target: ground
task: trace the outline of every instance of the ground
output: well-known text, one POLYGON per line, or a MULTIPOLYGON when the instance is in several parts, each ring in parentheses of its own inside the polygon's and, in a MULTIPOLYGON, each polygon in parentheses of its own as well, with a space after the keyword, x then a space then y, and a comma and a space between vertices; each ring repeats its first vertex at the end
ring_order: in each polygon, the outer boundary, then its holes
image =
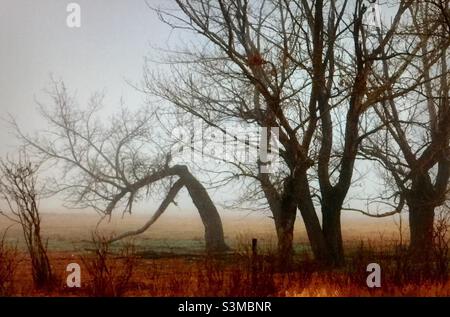
MULTIPOLYGON (((204 253, 203 229, 200 218, 188 215, 165 215, 145 233, 127 241, 115 244, 106 255, 104 263, 100 261, 92 243, 92 233, 96 228, 99 218, 95 213, 43 213, 42 233, 48 244, 48 253, 57 281, 51 289, 36 290, 32 284, 31 267, 21 235, 20 227, 0 217, 0 233, 9 227, 6 239, 8 246, 17 246, 17 265, 11 290, 5 295, 22 296, 230 296, 450 296, 450 285, 446 279, 415 279, 404 272, 413 270, 405 259, 391 250, 408 235, 405 231, 400 236, 398 222, 391 218, 375 220, 362 217, 344 216, 343 231, 348 259, 346 267, 331 270, 318 267, 310 258, 305 232, 299 218, 295 234, 296 258, 289 269, 280 269, 276 263, 276 243, 272 220, 260 214, 231 214, 222 216, 227 241, 234 251, 224 255, 208 255, 204 253), (366 282, 366 265, 378 261, 383 267, 382 288, 368 289, 366 282), (66 283, 66 268, 69 263, 78 263, 81 267, 81 288, 67 288, 66 283), (258 238, 258 255, 253 255, 249 249, 253 238, 258 238), (133 244, 133 253, 123 254, 124 246, 133 244), (98 273, 105 268, 105 273, 98 273)), ((138 214, 103 221, 97 229, 106 236, 138 228, 148 219, 146 214, 138 214)))

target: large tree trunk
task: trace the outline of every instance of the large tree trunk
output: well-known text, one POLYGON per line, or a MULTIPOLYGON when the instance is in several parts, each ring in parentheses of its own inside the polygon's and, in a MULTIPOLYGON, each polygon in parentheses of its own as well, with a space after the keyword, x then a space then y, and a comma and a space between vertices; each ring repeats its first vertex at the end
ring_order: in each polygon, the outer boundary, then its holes
POLYGON ((406 198, 407 204, 409 208, 410 240, 409 250, 414 260, 419 261, 426 259, 433 247, 434 217, 434 211, 436 204, 438 204, 436 193, 430 177, 427 173, 422 172, 412 176, 412 187, 406 198))
POLYGON ((147 223, 142 228, 124 233, 110 240, 109 242, 114 242, 127 237, 137 235, 144 232, 154 223, 155 223, 173 201, 180 189, 185 185, 199 213, 205 229, 205 238, 206 250, 209 252, 220 252, 230 250, 225 242, 223 228, 220 216, 215 206, 203 185, 191 174, 186 166, 182 165, 174 165, 166 176, 171 176, 176 175, 180 177, 172 186, 167 195, 155 213, 147 223))
POLYGON ((294 227, 296 215, 297 207, 294 205, 293 207, 287 208, 287 206, 278 213, 274 214, 274 218, 277 236, 278 242, 278 251, 282 265, 287 265, 291 263, 293 254, 293 241, 294 227))
POLYGON ((429 254, 433 247, 433 238, 434 216, 434 206, 414 205, 409 204, 409 214, 410 236, 410 244, 409 248, 412 255, 414 259, 418 260, 423 259, 427 259, 429 254))
POLYGON ((313 202, 309 190, 309 185, 306 177, 302 177, 301 184, 301 188, 299 189, 298 204, 299 209, 302 216, 309 240, 314 257, 318 262, 326 264, 330 262, 330 255, 327 249, 327 246, 317 214, 315 210, 313 202))
POLYGON ((285 181, 283 193, 279 204, 280 208, 279 210, 275 210, 274 217, 278 241, 278 249, 280 261, 280 264, 287 266, 292 263, 292 259, 294 251, 293 248, 293 242, 294 226, 296 218, 297 208, 296 198, 297 190, 296 180, 294 178, 290 178, 285 181))
POLYGON ((186 167, 182 167, 179 175, 182 179, 199 213, 205 228, 205 234, 206 250, 212 252, 220 252, 228 250, 230 249, 226 244, 224 238, 223 228, 220 216, 214 204, 210 198, 205 188, 189 171, 186 167))
POLYGON ((327 264, 331 261, 329 252, 328 252, 326 243, 320 224, 319 220, 315 211, 314 207, 308 207, 303 202, 299 204, 299 208, 303 219, 307 234, 310 244, 314 259, 321 263, 327 264))
POLYGON ((322 224, 324 237, 329 254, 330 265, 339 266, 343 265, 344 261, 343 241, 342 240, 341 223, 340 219, 341 215, 340 207, 338 210, 334 207, 328 207, 325 205, 322 211, 322 216, 323 222, 322 224))
POLYGON ((293 252, 293 233, 297 212, 297 208, 300 209, 301 215, 303 219, 314 258, 321 263, 329 262, 329 255, 319 221, 309 191, 308 184, 305 175, 301 175, 297 169, 298 174, 285 182, 284 187, 284 194, 281 200, 278 208, 272 208, 275 222, 278 241, 278 250, 280 254, 280 259, 283 259, 284 264, 291 263, 293 252))

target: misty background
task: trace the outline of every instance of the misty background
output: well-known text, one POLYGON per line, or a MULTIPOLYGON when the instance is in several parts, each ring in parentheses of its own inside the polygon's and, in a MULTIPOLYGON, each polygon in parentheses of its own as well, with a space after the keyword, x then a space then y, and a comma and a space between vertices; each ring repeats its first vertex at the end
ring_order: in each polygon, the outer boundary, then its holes
MULTIPOLYGON (((50 76, 64 81, 70 91, 76 93, 77 100, 82 108, 90 94, 98 90, 105 91, 105 112, 113 112, 119 110, 121 97, 128 108, 135 109, 144 104, 146 97, 128 83, 137 83, 141 80, 146 56, 161 54, 164 49, 180 47, 189 42, 197 40, 194 35, 175 32, 159 20, 157 14, 148 6, 169 8, 173 2, 165 0, 84 0, 74 1, 81 6, 81 28, 69 28, 66 24, 67 13, 66 8, 71 1, 49 0, 0 0, 0 70, 0 106, 0 155, 4 156, 15 151, 17 143, 7 122, 10 115, 17 119, 18 124, 28 133, 45 128, 45 123, 38 114, 36 101, 45 101, 45 90, 50 81, 50 76)), ((177 198, 178 207, 171 205, 166 214, 195 214, 196 212, 184 189, 177 198)), ((68 211, 59 196, 41 201, 41 209, 45 212, 68 211)), ((220 206, 221 201, 234 198, 230 188, 209 189, 223 216, 232 211, 224 211, 220 206)), ((376 176, 372 177, 368 174, 363 183, 356 184, 352 190, 357 191, 362 190, 371 192, 376 184, 376 176)), ((147 214, 154 211, 159 202, 149 201, 136 205, 135 212, 147 214)), ((364 202, 354 200, 351 206, 364 209, 364 202)), ((364 217, 352 212, 344 212, 344 217, 364 217)), ((241 216, 246 217, 250 212, 242 212, 241 216)), ((362 170, 368 170, 367 166, 362 166, 362 170)), ((256 213, 259 218, 263 215, 256 213)))

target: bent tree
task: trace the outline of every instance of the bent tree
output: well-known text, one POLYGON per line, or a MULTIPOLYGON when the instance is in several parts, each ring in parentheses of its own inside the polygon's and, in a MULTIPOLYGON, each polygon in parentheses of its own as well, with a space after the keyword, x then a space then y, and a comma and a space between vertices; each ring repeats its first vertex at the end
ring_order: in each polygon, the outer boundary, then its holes
MULTIPOLYGON (((87 108, 83 110, 76 107, 76 101, 69 94, 63 83, 53 82, 52 89, 49 94, 51 106, 39 105, 40 113, 48 123, 49 128, 44 131, 38 131, 36 138, 23 133, 17 123, 13 122, 16 132, 25 145, 41 159, 62 167, 63 174, 52 176, 53 192, 64 192, 68 203, 79 208, 92 208, 106 216, 110 216, 115 209, 122 207, 124 212, 132 212, 134 202, 165 192, 169 188, 162 203, 150 222, 135 234, 143 232, 162 214, 182 187, 186 187, 199 212, 205 228, 206 250, 211 251, 224 251, 228 249, 224 237, 221 219, 217 210, 204 186, 191 174, 186 166, 178 165, 171 166, 171 144, 169 138, 165 139, 158 128, 155 112, 146 107, 134 113, 123 108, 120 114, 110 118, 106 124, 99 120, 100 111, 103 103, 103 96, 97 93, 92 95, 87 108)), ((129 232, 120 238, 133 234, 129 232)))
POLYGON ((200 40, 199 46, 192 45, 170 55, 167 60, 173 73, 166 77, 150 72, 146 73, 145 87, 150 94, 155 94, 169 101, 176 107, 199 118, 212 127, 223 130, 228 120, 237 120, 244 124, 279 128, 280 154, 285 166, 280 173, 269 175, 259 173, 259 169, 232 165, 236 170, 235 175, 253 179, 258 183, 261 196, 266 202, 274 218, 280 252, 286 259, 293 251, 293 233, 297 210, 300 211, 315 258, 327 263, 340 265, 344 259, 341 225, 341 210, 352 182, 358 148, 362 140, 371 133, 367 111, 381 99, 387 88, 383 83, 369 83, 374 62, 381 58, 390 59, 397 55, 380 57, 385 47, 392 45, 397 35, 396 30, 412 1, 395 1, 392 23, 381 28, 381 40, 376 43, 370 42, 363 20, 366 8, 363 1, 300 1, 196 0, 191 1, 177 0, 178 10, 155 9, 162 20, 174 28, 196 34, 200 40), (320 211, 322 215, 322 221, 317 217, 320 211))

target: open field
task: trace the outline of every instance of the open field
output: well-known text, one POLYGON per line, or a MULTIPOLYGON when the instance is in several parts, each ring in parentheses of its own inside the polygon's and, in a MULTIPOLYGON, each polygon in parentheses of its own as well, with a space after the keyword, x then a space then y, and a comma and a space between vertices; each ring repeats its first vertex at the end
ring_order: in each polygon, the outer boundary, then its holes
MULTIPOLYGON (((202 251, 204 247, 203 237, 204 229, 200 219, 197 215, 165 215, 144 233, 138 236, 134 240, 138 247, 148 250, 180 252, 202 251)), ((48 248, 52 251, 74 251, 84 248, 91 239, 91 235, 101 218, 93 212, 87 213, 74 212, 72 213, 43 213, 42 218, 42 230, 44 239, 48 239, 48 248)), ((230 211, 230 215, 223 213, 222 218, 225 235, 228 243, 232 246, 239 242, 256 238, 264 244, 276 244, 276 238, 273 221, 269 217, 259 214, 234 214, 230 211)), ((399 239, 398 221, 391 218, 377 219, 361 217, 348 217, 343 216, 343 234, 345 242, 349 244, 362 240, 387 241, 399 239)), ((143 214, 133 214, 104 219, 97 228, 106 236, 140 228, 150 217, 143 214)), ((295 243, 297 248, 304 248, 307 243, 306 233, 301 218, 298 217, 295 232, 295 243)), ((24 247, 20 226, 14 225, 8 229, 8 241, 17 243, 19 247, 24 247)), ((0 218, 0 233, 14 223, 4 218, 0 218)), ((408 237, 407 231, 403 231, 403 236, 408 237)))
MULTIPOLYGON (((346 270, 340 271, 315 271, 314 265, 307 262, 294 267, 292 272, 278 272, 270 267, 270 259, 261 259, 257 268, 266 266, 263 270, 259 271, 253 276, 249 258, 236 256, 225 260, 187 256, 183 257, 166 257, 155 259, 139 257, 134 267, 132 276, 124 288, 123 293, 116 294, 111 290, 116 283, 120 284, 120 276, 101 291, 95 293, 92 288, 92 275, 82 279, 81 288, 68 288, 65 284, 65 278, 67 274, 65 270, 67 263, 74 262, 81 263, 81 272, 86 271, 80 254, 73 254, 65 252, 50 252, 50 258, 53 268, 59 279, 57 286, 52 290, 37 290, 33 288, 30 273, 30 267, 25 254, 21 254, 19 265, 14 282, 14 291, 8 295, 19 296, 176 296, 180 297, 189 296, 222 296, 239 297, 243 296, 260 297, 284 296, 295 297, 386 296, 450 296, 450 283, 435 281, 412 282, 399 285, 394 282, 383 282, 382 287, 373 289, 368 288, 365 283, 367 273, 361 267, 350 274, 346 270)), ((116 274, 122 268, 116 263, 111 266, 116 274)), ((122 261, 120 257, 111 261, 122 261)))
MULTIPOLYGON (((19 226, 13 226, 3 218, 0 223, 0 233, 8 227, 7 244, 17 247, 15 259, 17 266, 10 295, 21 296, 184 296, 404 296, 450 296, 450 285, 446 280, 410 279, 406 271, 411 269, 405 260, 390 251, 399 239, 398 225, 391 219, 377 220, 353 217, 344 218, 343 224, 345 243, 350 251, 346 267, 336 270, 324 270, 311 262, 304 229, 299 221, 295 234, 296 255, 294 263, 288 270, 279 270, 275 255, 275 238, 271 219, 260 215, 223 215, 226 238, 233 251, 221 256, 211 256, 204 253, 203 227, 198 217, 178 216, 165 216, 145 233, 132 239, 133 253, 126 255, 120 254, 126 242, 117 242, 107 253, 105 267, 112 272, 106 286, 101 283, 101 290, 92 291, 96 276, 88 269, 97 260, 91 238, 99 219, 94 213, 67 213, 62 214, 44 214, 42 232, 48 244, 50 261, 57 279, 56 286, 49 290, 34 290, 32 281, 30 265, 19 226), (369 289, 366 284, 366 265, 372 262, 380 263, 385 270, 381 289, 369 289), (82 287, 70 289, 66 286, 66 266, 70 263, 80 263, 82 275, 82 287), (254 255, 250 252, 251 238, 258 238, 258 255, 254 255), (124 277, 123 272, 131 269, 129 277, 124 277), (116 284, 122 285, 120 290, 116 290, 116 284)), ((105 236, 137 228, 145 222, 147 216, 138 214, 102 222, 98 230, 105 236)))

